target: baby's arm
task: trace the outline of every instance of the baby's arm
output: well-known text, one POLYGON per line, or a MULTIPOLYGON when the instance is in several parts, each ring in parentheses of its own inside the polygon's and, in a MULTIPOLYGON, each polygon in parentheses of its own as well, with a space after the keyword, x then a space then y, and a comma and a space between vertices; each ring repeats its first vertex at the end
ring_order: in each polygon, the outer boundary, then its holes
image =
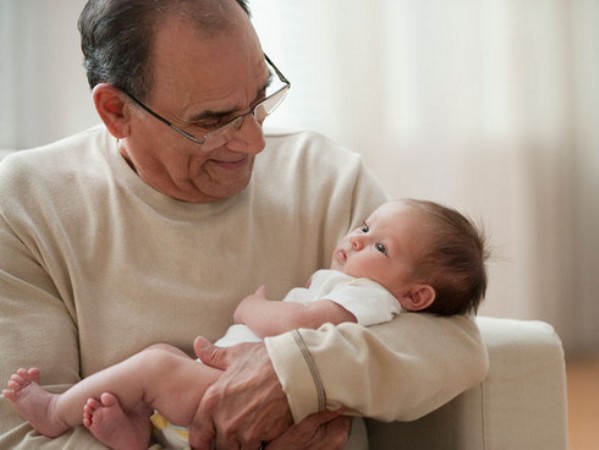
POLYGON ((318 300, 305 304, 294 302, 273 301, 266 298, 266 288, 262 285, 255 293, 243 299, 234 313, 234 319, 236 323, 246 324, 260 337, 274 336, 294 329, 303 328, 317 329, 325 323, 331 323, 335 325, 345 322, 357 322, 356 317, 338 303, 325 299, 318 300))

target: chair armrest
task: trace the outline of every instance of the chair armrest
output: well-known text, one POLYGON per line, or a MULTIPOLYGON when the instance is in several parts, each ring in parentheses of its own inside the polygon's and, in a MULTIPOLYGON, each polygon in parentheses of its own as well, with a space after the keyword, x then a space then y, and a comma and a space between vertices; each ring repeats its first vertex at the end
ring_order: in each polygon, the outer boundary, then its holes
POLYGON ((412 422, 383 423, 367 419, 367 424, 370 448, 374 450, 409 449, 445 450, 449 449, 464 450, 498 449, 523 450, 533 449, 554 450, 563 450, 567 448, 567 408, 564 352, 560 339, 549 324, 542 322, 479 317, 477 322, 488 350, 490 363, 488 375, 482 383, 460 395, 444 406, 424 417, 412 422))

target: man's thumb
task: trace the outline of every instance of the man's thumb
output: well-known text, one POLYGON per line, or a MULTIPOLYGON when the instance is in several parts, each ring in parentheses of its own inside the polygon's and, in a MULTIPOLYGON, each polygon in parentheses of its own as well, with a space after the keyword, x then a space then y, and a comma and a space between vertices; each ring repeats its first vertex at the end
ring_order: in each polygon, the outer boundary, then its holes
POLYGON ((204 337, 198 336, 194 341, 193 347, 196 354, 203 363, 209 366, 219 369, 224 370, 229 366, 226 357, 226 349, 214 345, 204 337))

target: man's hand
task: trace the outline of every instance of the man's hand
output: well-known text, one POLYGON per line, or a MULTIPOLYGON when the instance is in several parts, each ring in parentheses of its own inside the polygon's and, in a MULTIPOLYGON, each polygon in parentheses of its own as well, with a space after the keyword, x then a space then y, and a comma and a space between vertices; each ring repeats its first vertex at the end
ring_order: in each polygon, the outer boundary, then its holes
POLYGON ((283 434, 268 444, 265 448, 267 450, 343 450, 347 442, 349 433, 351 429, 352 418, 347 416, 341 416, 342 411, 332 411, 326 410, 326 411, 309 416, 298 424, 294 425, 283 434))
POLYGON ((258 449, 263 441, 272 441, 292 425, 292 417, 286 398, 267 353, 265 346, 261 343, 239 345, 227 348, 220 348, 212 345, 206 339, 199 337, 194 344, 194 349, 198 357, 206 364, 224 371, 218 381, 207 390, 190 427, 189 441, 192 448, 200 450, 209 450, 213 440, 218 450, 258 449))

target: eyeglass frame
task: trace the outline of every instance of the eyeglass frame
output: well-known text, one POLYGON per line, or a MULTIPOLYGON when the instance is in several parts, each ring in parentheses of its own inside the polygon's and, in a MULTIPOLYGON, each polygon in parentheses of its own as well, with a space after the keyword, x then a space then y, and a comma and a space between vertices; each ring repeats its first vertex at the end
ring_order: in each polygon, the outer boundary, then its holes
MULTIPOLYGON (((153 110, 133 95, 121 87, 121 91, 146 112, 179 134, 196 144, 200 145, 204 145, 208 138, 212 135, 217 134, 223 130, 229 128, 234 122, 238 122, 236 129, 240 128, 245 117, 251 114, 255 117, 256 110, 267 101, 276 95, 283 91, 288 91, 291 86, 290 82, 275 65, 269 57, 264 53, 265 60, 274 71, 279 79, 284 85, 274 93, 263 99, 248 112, 240 115, 220 126, 216 129, 206 133, 202 138, 198 138, 192 134, 180 128, 153 110)), ((270 112, 265 118, 271 114, 270 112)))

